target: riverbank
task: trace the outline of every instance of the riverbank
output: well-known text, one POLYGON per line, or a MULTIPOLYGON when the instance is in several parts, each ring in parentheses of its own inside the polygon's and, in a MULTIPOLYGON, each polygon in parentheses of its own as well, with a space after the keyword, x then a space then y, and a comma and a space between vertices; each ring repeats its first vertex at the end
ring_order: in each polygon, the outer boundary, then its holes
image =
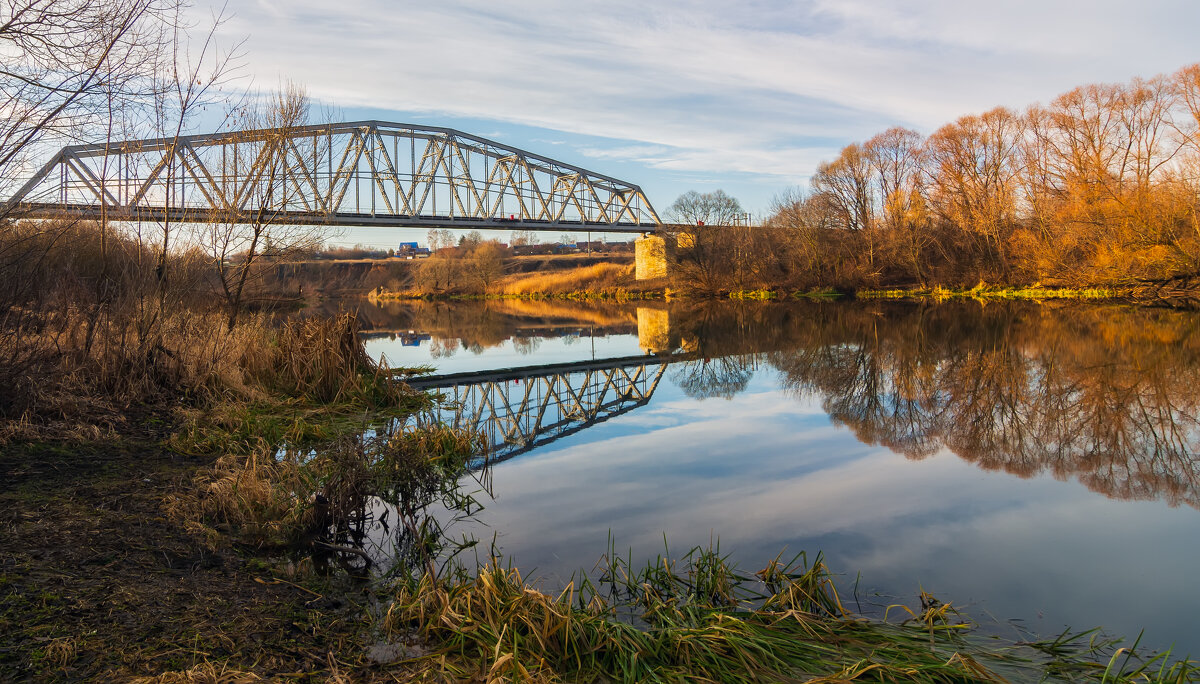
POLYGON ((0 548, 0 560, 0 681, 108 681, 150 677, 163 681, 246 681, 250 671, 266 674, 303 673, 311 677, 332 677, 351 669, 369 671, 370 624, 365 621, 365 596, 342 576, 288 576, 288 564, 261 558, 236 547, 216 550, 165 514, 164 501, 187 490, 196 471, 208 462, 163 446, 167 419, 148 415, 140 425, 118 438, 92 442, 47 442, 10 444, 0 448, 0 548))
POLYGON ((822 299, 843 298, 869 300, 918 300, 945 301, 957 299, 972 299, 980 301, 1011 300, 1047 301, 1052 300, 1103 300, 1191 307, 1200 306, 1200 278, 1182 277, 1122 284, 1101 284, 1078 287, 1044 285, 1040 283, 1013 285, 980 283, 972 287, 931 286, 838 288, 826 286, 796 289, 785 287, 705 290, 673 277, 639 281, 635 279, 632 265, 602 261, 578 267, 561 260, 552 270, 532 273, 525 271, 510 274, 489 285, 465 285, 429 290, 412 285, 396 289, 380 286, 355 293, 376 302, 418 299, 437 300, 498 299, 559 299, 579 301, 594 300, 668 300, 678 298, 753 300, 822 299))
MULTIPOLYGON (((181 500, 223 501, 217 490, 198 479, 228 455, 267 444, 320 442, 363 428, 364 412, 382 418, 411 411, 423 401, 365 359, 355 319, 345 316, 327 321, 300 321, 270 329, 251 323, 231 332, 195 316, 164 342, 181 351, 164 350, 173 364, 206 357, 210 362, 179 374, 190 382, 171 394, 148 392, 136 404, 96 383, 79 382, 73 404, 65 405, 57 375, 46 378, 58 390, 49 397, 24 397, 25 414, 0 422, 0 598, 0 680, 77 681, 84 680, 249 681, 249 671, 337 677, 344 668, 369 666, 367 645, 371 627, 361 589, 344 575, 300 572, 294 560, 234 535, 219 521, 179 514, 181 500), (228 351, 240 341, 257 346, 228 351), (195 349, 210 343, 222 353, 195 349)), ((240 480, 226 503, 249 504, 250 481, 240 480)), ((91 370, 77 355, 59 351, 76 375, 91 370)))

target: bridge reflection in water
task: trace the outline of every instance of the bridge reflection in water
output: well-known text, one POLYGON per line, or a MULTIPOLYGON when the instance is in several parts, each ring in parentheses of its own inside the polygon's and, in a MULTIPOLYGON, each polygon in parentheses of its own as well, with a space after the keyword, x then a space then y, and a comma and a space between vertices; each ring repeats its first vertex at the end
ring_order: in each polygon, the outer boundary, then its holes
POLYGON ((670 363, 692 358, 691 353, 646 355, 415 378, 406 382, 415 389, 437 391, 444 399, 433 408, 413 415, 409 421, 413 426, 441 424, 482 436, 487 446, 472 466, 473 470, 504 461, 648 404, 670 363))

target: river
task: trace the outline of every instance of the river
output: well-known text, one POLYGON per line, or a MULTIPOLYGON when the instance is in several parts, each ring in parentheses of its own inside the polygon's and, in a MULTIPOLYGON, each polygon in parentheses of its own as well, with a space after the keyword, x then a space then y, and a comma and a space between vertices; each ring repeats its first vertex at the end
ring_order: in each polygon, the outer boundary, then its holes
POLYGON ((590 570, 612 542, 636 561, 716 543, 743 571, 754 572, 778 555, 821 552, 840 580, 847 606, 875 615, 894 602, 914 606, 921 589, 951 603, 991 632, 1016 639, 1098 627, 1160 649, 1174 646, 1176 656, 1200 655, 1200 455, 1200 313, 1103 304, 830 302, 597 304, 506 300, 491 302, 356 303, 371 353, 395 366, 432 366, 437 374, 469 374, 441 392, 461 402, 434 417, 485 431, 493 447, 487 477, 471 484, 485 509, 452 530, 491 543, 548 591, 563 585, 578 569, 590 570))

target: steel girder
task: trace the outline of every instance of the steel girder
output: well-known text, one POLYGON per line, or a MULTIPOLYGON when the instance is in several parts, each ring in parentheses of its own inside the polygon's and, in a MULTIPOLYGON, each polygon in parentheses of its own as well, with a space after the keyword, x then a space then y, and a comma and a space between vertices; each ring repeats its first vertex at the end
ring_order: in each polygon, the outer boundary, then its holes
POLYGON ((125 221, 158 220, 201 222, 408 226, 511 230, 580 230, 639 233, 655 229, 662 223, 639 186, 454 129, 372 121, 280 128, 65 147, 8 201, 21 215, 44 218, 67 215, 125 221))
POLYGON ((448 425, 483 437, 487 449, 472 466, 476 469, 510 459, 538 447, 645 405, 649 402, 668 365, 666 359, 632 364, 623 359, 609 367, 572 372, 559 372, 542 375, 525 375, 511 379, 487 379, 480 382, 460 382, 442 389, 444 401, 431 410, 417 413, 411 420, 416 425, 448 425))

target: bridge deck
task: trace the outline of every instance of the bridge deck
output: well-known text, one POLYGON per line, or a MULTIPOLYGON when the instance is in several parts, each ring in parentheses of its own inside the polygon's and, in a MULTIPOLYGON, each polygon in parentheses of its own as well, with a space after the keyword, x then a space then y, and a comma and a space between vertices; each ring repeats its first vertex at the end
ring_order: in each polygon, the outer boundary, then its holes
MULTIPOLYGON (((401 227, 467 230, 494 230, 581 231, 630 234, 654 232, 663 226, 659 224, 621 223, 607 223, 599 221, 485 218, 462 216, 432 217, 340 212, 335 214, 290 211, 275 213, 272 223, 286 225, 321 225, 351 227, 401 227)), ((102 208, 98 205, 76 204, 22 203, 15 213, 26 218, 51 219, 67 217, 81 219, 137 222, 170 220, 175 223, 218 223, 229 221, 226 213, 207 209, 191 208, 164 209, 155 207, 119 208, 102 208)))

